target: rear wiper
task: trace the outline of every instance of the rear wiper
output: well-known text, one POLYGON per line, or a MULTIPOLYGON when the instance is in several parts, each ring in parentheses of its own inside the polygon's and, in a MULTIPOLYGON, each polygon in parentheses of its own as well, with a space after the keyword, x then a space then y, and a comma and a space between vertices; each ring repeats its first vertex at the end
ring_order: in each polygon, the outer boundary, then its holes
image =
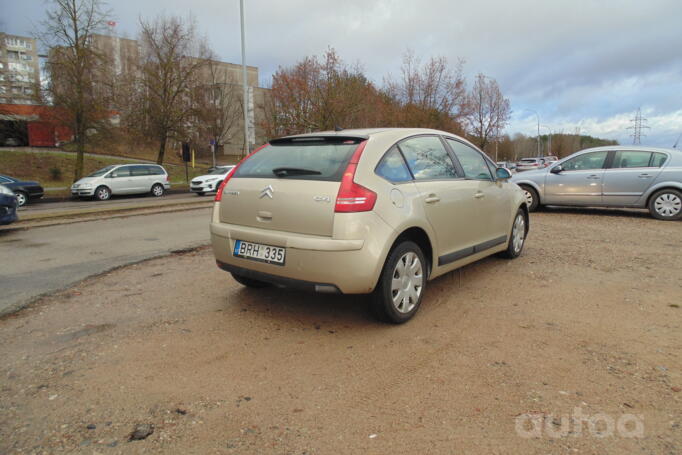
POLYGON ((314 170, 306 169, 302 168, 284 167, 273 168, 272 171, 277 177, 283 177, 295 175, 321 175, 321 172, 314 170))

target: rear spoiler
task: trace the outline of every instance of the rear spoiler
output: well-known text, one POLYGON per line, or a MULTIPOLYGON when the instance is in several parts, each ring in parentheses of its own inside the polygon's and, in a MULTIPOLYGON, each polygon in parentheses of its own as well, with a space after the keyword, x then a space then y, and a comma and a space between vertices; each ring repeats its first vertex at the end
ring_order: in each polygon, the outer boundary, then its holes
POLYGON ((353 143, 359 143, 369 138, 369 136, 361 135, 350 135, 328 134, 321 134, 317 135, 311 135, 291 136, 273 139, 268 142, 272 145, 284 145, 327 142, 325 143, 342 143, 350 141, 353 143))

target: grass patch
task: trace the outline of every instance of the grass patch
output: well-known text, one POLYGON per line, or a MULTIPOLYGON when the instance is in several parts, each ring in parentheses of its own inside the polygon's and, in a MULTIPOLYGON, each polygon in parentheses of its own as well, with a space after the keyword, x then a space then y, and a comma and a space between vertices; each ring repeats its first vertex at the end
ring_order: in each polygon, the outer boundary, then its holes
MULTIPOLYGON (((38 181, 45 188, 71 187, 73 177, 76 157, 75 153, 60 151, 48 151, 34 152, 16 150, 0 150, 0 173, 21 179, 38 181)), ((106 166, 116 164, 133 164, 138 161, 124 158, 115 158, 84 156, 84 176, 106 166)), ((164 164, 165 168, 168 172, 172 184, 185 183, 185 172, 184 165, 164 164)), ((193 169, 189 166, 189 179, 207 173, 208 165, 197 166, 193 169)), ((59 193, 49 193, 55 195, 59 193)))

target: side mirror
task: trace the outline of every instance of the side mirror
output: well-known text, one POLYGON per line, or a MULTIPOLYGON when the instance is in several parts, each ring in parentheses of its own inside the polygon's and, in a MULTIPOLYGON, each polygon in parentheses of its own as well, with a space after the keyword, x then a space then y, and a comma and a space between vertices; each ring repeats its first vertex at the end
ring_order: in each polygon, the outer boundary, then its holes
POLYGON ((554 174, 558 174, 562 172, 563 171, 563 167, 560 165, 556 165, 549 171, 554 174))
POLYGON ((496 170, 496 179, 499 180, 506 180, 512 177, 512 176, 511 172, 507 169, 502 167, 498 167, 496 170))

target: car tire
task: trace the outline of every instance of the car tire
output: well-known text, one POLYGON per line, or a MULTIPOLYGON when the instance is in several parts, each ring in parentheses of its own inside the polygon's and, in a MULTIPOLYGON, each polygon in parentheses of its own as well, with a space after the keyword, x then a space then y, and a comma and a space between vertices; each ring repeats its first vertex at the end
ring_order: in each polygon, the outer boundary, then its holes
POLYGON ((252 288, 260 288, 269 287, 270 285, 269 283, 254 279, 243 276, 232 272, 233 279, 239 283, 244 286, 252 288))
POLYGON ((525 185, 521 185, 522 190, 524 191, 524 195, 526 203, 528 207, 529 212, 537 211, 540 207, 540 201, 539 196, 537 192, 534 188, 525 185))
POLYGON ((197 192, 196 194, 199 196, 204 196, 205 194, 205 192, 197 192))
POLYGON ((110 199, 111 195, 111 192, 109 188, 105 186, 100 186, 95 189, 94 196, 97 200, 104 201, 110 199))
POLYGON ((22 207, 28 203, 28 196, 25 192, 21 191, 15 191, 14 193, 16 197, 18 207, 22 207))
POLYGON ((652 217, 661 220, 672 221, 682 219, 682 192, 675 189, 664 189, 657 192, 649 199, 648 209, 652 217))
POLYGON ((514 259, 520 256, 524 247, 527 233, 528 231, 528 221, 526 215, 522 209, 519 209, 516 214, 513 221, 509 239, 507 249, 501 252, 500 255, 508 259, 514 259))
POLYGON ((160 197, 164 195, 165 191, 163 185, 157 183, 152 186, 151 191, 151 195, 155 197, 160 197))
POLYGON ((387 258, 375 289, 371 297, 371 309, 375 316, 382 321, 397 324, 405 323, 412 318, 419 308, 425 291, 428 272, 428 266, 423 253, 419 246, 411 241, 404 241, 392 249, 387 258))

